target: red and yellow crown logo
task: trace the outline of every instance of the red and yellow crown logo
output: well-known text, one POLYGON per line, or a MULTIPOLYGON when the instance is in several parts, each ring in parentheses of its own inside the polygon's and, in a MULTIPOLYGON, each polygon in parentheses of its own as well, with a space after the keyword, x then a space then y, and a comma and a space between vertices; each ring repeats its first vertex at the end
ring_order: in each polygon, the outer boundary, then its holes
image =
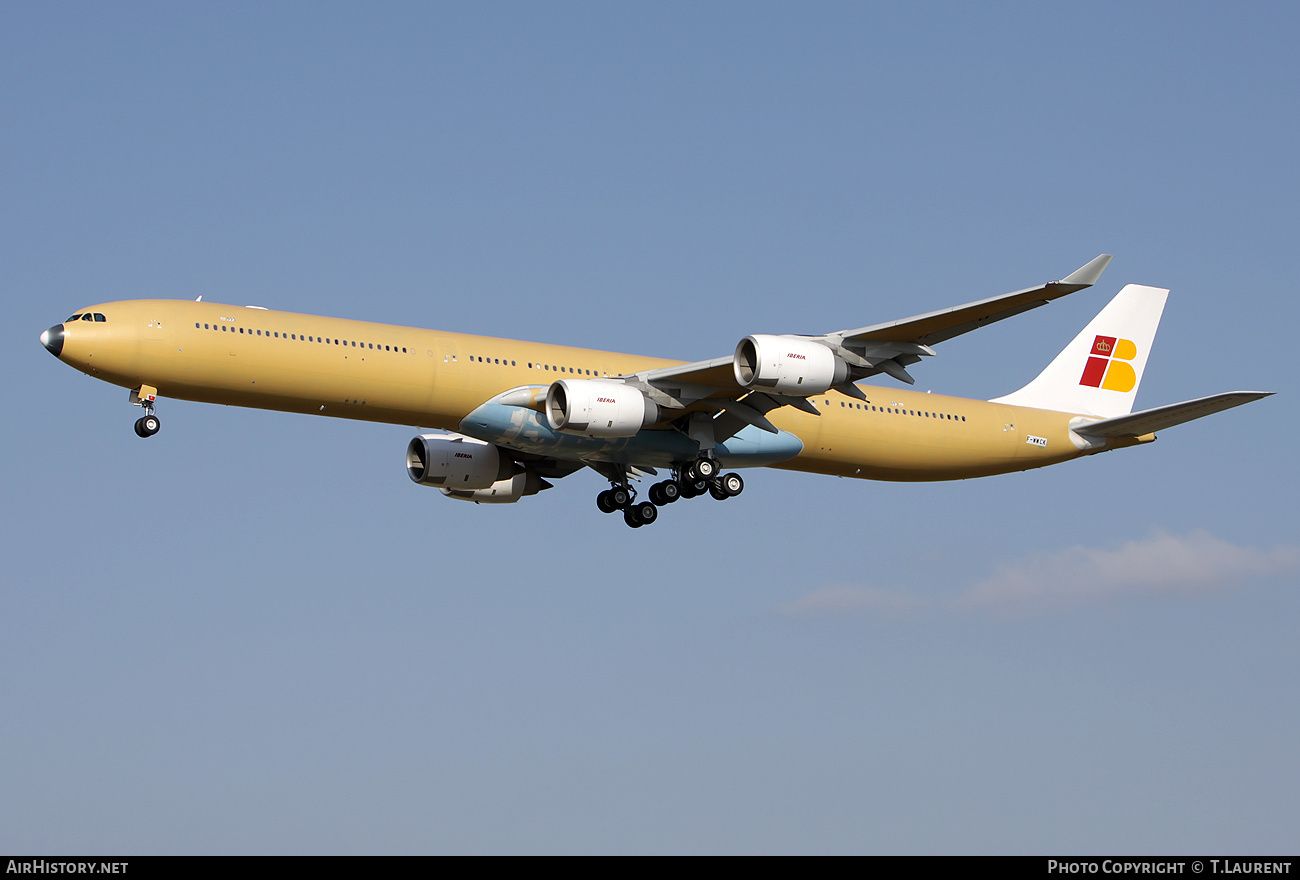
POLYGON ((1080 383, 1082 385, 1129 393, 1136 385, 1136 374, 1132 365, 1127 362, 1135 359, 1137 352, 1136 345, 1130 340, 1113 337, 1097 336, 1089 355, 1080 383))

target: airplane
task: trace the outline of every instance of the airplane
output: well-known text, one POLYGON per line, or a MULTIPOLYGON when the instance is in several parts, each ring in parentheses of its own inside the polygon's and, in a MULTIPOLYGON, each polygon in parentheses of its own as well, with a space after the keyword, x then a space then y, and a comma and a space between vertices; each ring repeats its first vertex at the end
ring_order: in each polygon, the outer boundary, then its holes
POLYGON ((590 467, 610 484, 595 499, 602 513, 620 513, 633 529, 652 524, 665 505, 705 494, 722 501, 742 493, 745 480, 732 469, 770 467, 855 478, 897 481, 955 480, 1026 470, 1155 440, 1154 432, 1268 396, 1272 392, 1229 392, 1134 412, 1132 407, 1169 290, 1134 284, 1126 285, 1037 377, 1018 391, 984 402, 858 382, 881 374, 912 386, 911 368, 947 340, 1094 285, 1112 258, 1104 253, 1058 281, 897 321, 817 335, 749 335, 729 355, 692 363, 570 347, 189 300, 133 300, 89 306, 40 334, 43 347, 73 368, 129 390, 129 401, 144 410, 134 429, 141 438, 158 433, 157 400, 162 397, 421 427, 406 449, 407 475, 455 500, 509 504, 552 487, 551 481, 590 467), (667 472, 640 501, 634 483, 667 472))

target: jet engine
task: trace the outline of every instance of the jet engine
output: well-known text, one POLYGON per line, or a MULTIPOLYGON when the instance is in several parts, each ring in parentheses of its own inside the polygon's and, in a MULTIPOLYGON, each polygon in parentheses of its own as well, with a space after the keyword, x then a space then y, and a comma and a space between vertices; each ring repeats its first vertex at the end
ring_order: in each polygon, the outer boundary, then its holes
POLYGON ((452 434, 429 434, 415 437, 407 448, 407 474, 417 484, 457 490, 485 490, 493 487, 500 481, 508 481, 514 474, 514 462, 494 445, 475 439, 452 434))
POLYGON ((547 422, 553 430, 593 437, 629 437, 659 420, 659 407, 637 389, 620 382, 596 379, 566 380, 554 382, 547 391, 545 411, 547 422))
POLYGON ((734 356, 734 371, 737 382, 744 387, 770 391, 800 397, 821 393, 850 379, 850 367, 827 346, 814 341, 786 336, 752 335, 745 338, 737 345, 734 356))
POLYGON ((472 490, 443 487, 440 491, 449 498, 470 501, 477 503, 515 503, 525 496, 537 494, 542 488, 549 488, 549 484, 542 480, 537 473, 531 470, 522 470, 511 477, 497 481, 487 488, 472 490))

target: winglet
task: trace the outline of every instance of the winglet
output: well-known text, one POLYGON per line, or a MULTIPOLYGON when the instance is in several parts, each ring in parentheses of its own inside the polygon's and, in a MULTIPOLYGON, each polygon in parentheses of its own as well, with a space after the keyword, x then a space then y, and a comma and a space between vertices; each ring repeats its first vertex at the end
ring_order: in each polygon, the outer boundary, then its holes
POLYGON ((1111 260, 1113 255, 1101 254, 1057 283, 1064 284, 1079 285, 1083 287, 1091 286, 1095 284, 1111 260))

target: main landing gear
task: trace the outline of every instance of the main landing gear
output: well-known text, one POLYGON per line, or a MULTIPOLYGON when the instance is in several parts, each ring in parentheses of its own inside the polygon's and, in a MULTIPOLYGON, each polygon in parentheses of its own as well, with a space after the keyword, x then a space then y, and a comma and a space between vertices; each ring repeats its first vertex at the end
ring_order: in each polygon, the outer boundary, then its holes
POLYGON ((681 498, 694 498, 707 493, 717 500, 724 500, 742 494, 745 482, 737 472, 718 475, 719 467, 714 459, 703 458, 677 469, 674 478, 653 484, 648 491, 649 501, 637 503, 635 490, 624 480, 599 493, 596 500, 598 508, 606 514, 622 510, 626 524, 635 529, 653 523, 658 517, 658 508, 675 502, 681 498))
POLYGON ((151 437, 160 430, 160 419, 156 416, 154 405, 157 394, 157 389, 151 386, 143 385, 141 387, 131 390, 129 399, 132 404, 143 408, 145 414, 135 422, 134 427, 135 433, 142 438, 151 437))
POLYGON ((618 510, 623 510, 625 522, 631 527, 636 528, 652 523, 657 519, 658 511, 655 503, 648 501, 639 503, 635 502, 635 490, 625 484, 617 484, 597 495, 597 506, 603 513, 612 513, 618 510))

